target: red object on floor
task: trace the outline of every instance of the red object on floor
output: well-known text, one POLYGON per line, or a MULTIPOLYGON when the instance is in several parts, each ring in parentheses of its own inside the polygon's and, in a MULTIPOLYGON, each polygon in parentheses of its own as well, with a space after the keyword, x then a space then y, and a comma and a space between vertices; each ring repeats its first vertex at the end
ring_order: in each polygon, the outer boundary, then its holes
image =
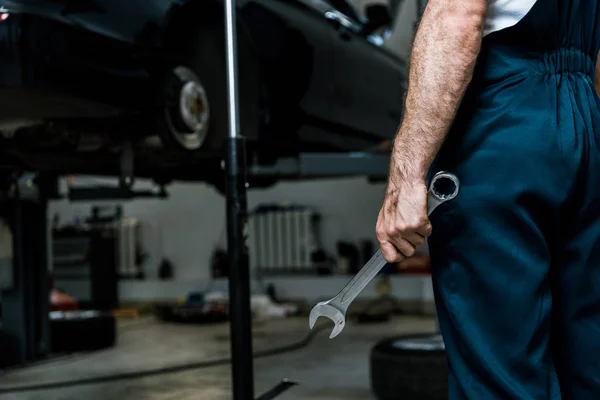
POLYGON ((431 273, 430 256, 426 253, 419 253, 401 262, 396 264, 396 266, 398 273, 408 275, 430 275, 431 273))
POLYGON ((51 311, 75 311, 79 309, 78 301, 74 298, 66 294, 55 289, 52 289, 50 295, 50 307, 51 311))

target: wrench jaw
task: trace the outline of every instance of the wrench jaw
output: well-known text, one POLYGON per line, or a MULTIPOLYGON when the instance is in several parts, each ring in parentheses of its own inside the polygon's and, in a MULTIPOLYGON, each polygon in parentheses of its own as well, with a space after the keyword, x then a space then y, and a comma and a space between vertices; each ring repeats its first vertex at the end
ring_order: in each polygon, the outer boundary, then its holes
POLYGON ((333 339, 334 338, 341 333, 345 326, 345 319, 341 319, 337 321, 337 324, 334 320, 335 326, 331 333, 329 337, 329 339, 333 339))
POLYGON ((319 317, 323 316, 330 319, 334 323, 334 327, 329 337, 331 340, 335 337, 344 329, 345 325, 345 314, 337 308, 331 305, 326 302, 321 302, 314 306, 309 316, 309 325, 312 330, 314 326, 319 317))

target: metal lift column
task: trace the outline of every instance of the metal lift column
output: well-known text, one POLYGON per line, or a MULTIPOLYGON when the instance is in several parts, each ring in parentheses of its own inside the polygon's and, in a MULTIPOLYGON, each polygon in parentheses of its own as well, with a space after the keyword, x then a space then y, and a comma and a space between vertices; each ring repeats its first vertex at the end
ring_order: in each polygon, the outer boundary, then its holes
POLYGON ((225 0, 225 10, 227 70, 229 122, 229 137, 227 143, 226 168, 227 243, 229 262, 229 281, 230 323, 233 400, 251 400, 254 396, 253 358, 250 303, 250 283, 249 260, 245 237, 245 228, 247 221, 247 199, 245 146, 244 139, 240 134, 238 93, 236 7, 235 0, 225 0))
MULTIPOLYGON (((10 228, 12 240, 11 275, 6 282, 0 282, 2 318, 2 332, 5 348, 0 348, 0 366, 22 365, 47 355, 50 350, 49 289, 47 246, 47 192, 44 185, 40 185, 38 190, 31 180, 22 186, 16 179, 9 190, 3 190, 0 194, 0 217, 10 228)), ((4 235, 0 240, 7 240, 4 235)))

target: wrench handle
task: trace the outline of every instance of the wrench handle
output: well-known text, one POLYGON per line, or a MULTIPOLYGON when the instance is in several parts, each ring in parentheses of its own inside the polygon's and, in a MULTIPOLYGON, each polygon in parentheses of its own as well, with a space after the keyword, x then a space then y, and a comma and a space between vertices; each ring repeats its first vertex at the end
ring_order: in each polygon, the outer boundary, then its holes
MULTIPOLYGON (((380 248, 374 255, 357 274, 340 292, 336 297, 342 306, 353 301, 358 295, 375 277, 387 263, 380 248)), ((428 216, 445 200, 441 200, 430 190, 428 194, 427 204, 428 210, 428 216)))
POLYGON ((369 261, 342 290, 336 297, 342 306, 353 301, 358 295, 374 278, 387 263, 380 248, 369 261))

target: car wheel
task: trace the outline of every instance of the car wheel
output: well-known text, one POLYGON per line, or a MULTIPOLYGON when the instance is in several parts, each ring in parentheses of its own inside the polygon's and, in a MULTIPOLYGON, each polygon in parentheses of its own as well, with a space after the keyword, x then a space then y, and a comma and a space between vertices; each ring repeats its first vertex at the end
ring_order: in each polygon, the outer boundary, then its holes
POLYGON ((370 376, 372 389, 379 400, 447 400, 448 390, 448 369, 443 338, 439 335, 421 335, 415 336, 398 337, 382 340, 373 347, 370 357, 370 376))
POLYGON ((106 313, 95 311, 76 311, 72 312, 50 312, 50 319, 52 352, 57 353, 96 350, 111 347, 116 343, 116 318, 110 313, 106 313))
POLYGON ((177 66, 169 75, 167 85, 165 89, 167 101, 164 110, 163 121, 168 140, 177 147, 185 150, 194 151, 200 149, 206 140, 211 120, 211 107, 203 83, 192 69, 182 66, 177 66))
MULTIPOLYGON (((165 143, 173 149, 186 152, 200 152, 221 157, 229 130, 228 115, 227 69, 225 50, 224 29, 218 24, 203 23, 200 28, 196 23, 190 23, 178 36, 179 40, 169 45, 177 50, 171 55, 170 66, 165 79, 162 113, 159 118, 159 133, 165 143)), ((241 33, 238 37, 238 98, 240 114, 240 129, 245 137, 252 139, 257 138, 261 117, 261 94, 258 64, 253 56, 249 40, 241 33)))

